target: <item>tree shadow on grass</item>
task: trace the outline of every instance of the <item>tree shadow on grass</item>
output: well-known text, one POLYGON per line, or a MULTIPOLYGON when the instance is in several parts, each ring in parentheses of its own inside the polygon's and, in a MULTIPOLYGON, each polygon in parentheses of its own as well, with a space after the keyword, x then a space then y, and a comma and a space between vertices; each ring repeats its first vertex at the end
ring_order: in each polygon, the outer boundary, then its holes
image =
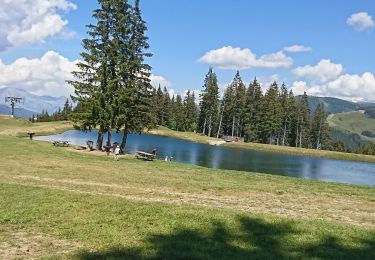
POLYGON ((243 217, 238 219, 240 226, 240 231, 236 230, 235 235, 232 230, 219 222, 212 223, 208 232, 201 232, 194 230, 183 229, 177 230, 171 234, 156 234, 149 237, 147 241, 152 250, 148 249, 148 251, 143 248, 113 248, 109 250, 96 252, 81 252, 75 258, 82 259, 197 259, 299 259, 303 258, 334 259, 375 259, 375 237, 369 241, 362 241, 362 248, 348 248, 340 245, 335 237, 326 237, 322 239, 318 243, 305 246, 291 245, 285 241, 286 236, 301 233, 293 227, 292 222, 284 222, 275 224, 264 222, 262 219, 243 217))

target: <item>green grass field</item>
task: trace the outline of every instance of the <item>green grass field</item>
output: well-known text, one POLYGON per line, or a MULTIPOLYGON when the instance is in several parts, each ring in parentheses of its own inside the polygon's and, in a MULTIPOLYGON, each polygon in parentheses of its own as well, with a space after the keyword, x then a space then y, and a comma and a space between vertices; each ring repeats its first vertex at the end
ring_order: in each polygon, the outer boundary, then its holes
POLYGON ((374 138, 370 138, 366 136, 362 135, 362 132, 367 130, 375 133, 375 120, 369 117, 362 111, 356 111, 352 112, 342 113, 332 115, 327 119, 331 127, 333 127, 343 132, 347 132, 354 133, 358 134, 363 140, 374 142, 374 138))
MULTIPOLYGON (((367 187, 329 183, 255 173, 207 169, 201 167, 161 161, 147 162, 137 160, 129 156, 123 157, 116 163, 112 157, 98 156, 85 152, 78 153, 69 148, 53 147, 50 143, 34 141, 8 135, 18 129, 21 134, 25 128, 24 122, 0 120, 0 214, 0 259, 23 258, 28 259, 35 258, 58 259, 64 258, 81 259, 303 259, 375 259, 375 187, 367 187)), ((54 128, 53 124, 38 124, 38 130, 43 131, 54 128)))

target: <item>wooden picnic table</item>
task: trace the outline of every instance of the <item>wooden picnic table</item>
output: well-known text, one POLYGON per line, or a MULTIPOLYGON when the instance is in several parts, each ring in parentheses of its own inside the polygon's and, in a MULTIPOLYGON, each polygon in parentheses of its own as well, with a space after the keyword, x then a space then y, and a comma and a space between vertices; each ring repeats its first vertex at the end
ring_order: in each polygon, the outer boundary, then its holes
POLYGON ((151 161, 155 159, 156 159, 156 155, 154 154, 149 153, 141 151, 137 151, 135 156, 137 159, 141 159, 151 161))
POLYGON ((54 146, 69 146, 69 141, 59 140, 61 141, 54 141, 52 142, 54 146))

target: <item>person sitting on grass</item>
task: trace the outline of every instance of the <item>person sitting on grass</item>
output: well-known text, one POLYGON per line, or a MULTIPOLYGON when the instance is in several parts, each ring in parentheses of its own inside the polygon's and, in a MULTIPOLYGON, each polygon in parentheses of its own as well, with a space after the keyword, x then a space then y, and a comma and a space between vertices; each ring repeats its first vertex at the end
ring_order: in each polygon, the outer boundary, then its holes
POLYGON ((120 147, 121 146, 117 145, 114 151, 115 160, 118 161, 120 152, 120 147))

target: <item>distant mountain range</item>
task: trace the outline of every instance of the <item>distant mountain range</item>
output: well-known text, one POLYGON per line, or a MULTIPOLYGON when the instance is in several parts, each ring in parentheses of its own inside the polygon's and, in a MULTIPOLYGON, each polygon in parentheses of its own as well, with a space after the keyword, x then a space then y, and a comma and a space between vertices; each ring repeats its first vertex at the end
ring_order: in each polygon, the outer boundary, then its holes
MULTIPOLYGON (((332 114, 347 112, 356 111, 356 110, 365 109, 369 107, 375 107, 375 102, 356 103, 336 98, 328 97, 324 97, 308 96, 309 105, 310 111, 314 112, 318 104, 321 102, 325 105, 325 109, 327 113, 332 114)), ((296 99, 298 100, 302 97, 300 96, 296 96, 296 99)))
POLYGON ((5 99, 10 96, 23 98, 23 101, 19 104, 16 105, 15 114, 19 117, 25 117, 27 118, 32 116, 32 114, 38 114, 45 110, 50 114, 56 111, 63 106, 66 101, 67 97, 61 96, 62 97, 41 96, 35 95, 21 89, 11 88, 0 88, 0 114, 10 114, 10 108, 9 104, 6 104, 5 99))
MULTIPOLYGON (((15 117, 24 118, 30 118, 38 113, 31 111, 21 108, 15 108, 15 117)), ((8 106, 1 104, 0 105, 0 115, 2 114, 6 115, 10 115, 11 113, 11 108, 8 106)))

